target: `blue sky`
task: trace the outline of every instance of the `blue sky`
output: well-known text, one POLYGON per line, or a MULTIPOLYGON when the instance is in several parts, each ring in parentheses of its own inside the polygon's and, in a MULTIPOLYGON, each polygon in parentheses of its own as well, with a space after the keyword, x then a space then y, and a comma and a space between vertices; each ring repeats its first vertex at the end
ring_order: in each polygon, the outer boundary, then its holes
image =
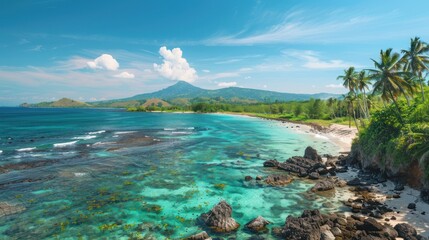
POLYGON ((285 92, 308 93, 324 92, 341 93, 346 91, 335 78, 348 66, 354 66, 359 69, 372 67, 370 58, 377 58, 379 51, 390 47, 397 51, 407 48, 411 37, 418 36, 429 42, 429 0, 414 1, 370 0, 351 1, 347 0, 329 1, 229 1, 172 1, 92 1, 70 0, 2 0, 0 4, 0 105, 16 105, 23 102, 50 101, 65 97, 87 101, 120 98, 153 91, 172 85, 176 80, 184 80, 203 88, 213 89, 230 86, 264 89, 285 92))

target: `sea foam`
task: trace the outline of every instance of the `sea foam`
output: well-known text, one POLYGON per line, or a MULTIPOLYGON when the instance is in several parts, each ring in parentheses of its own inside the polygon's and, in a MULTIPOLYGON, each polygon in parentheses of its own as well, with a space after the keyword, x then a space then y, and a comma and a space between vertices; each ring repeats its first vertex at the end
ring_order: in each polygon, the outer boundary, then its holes
POLYGON ((93 135, 87 135, 83 136, 73 137, 73 139, 82 140, 87 140, 92 139, 97 137, 93 135))
POLYGON ((31 148, 25 148, 17 149, 16 151, 20 152, 31 151, 37 148, 33 147, 29 147, 31 148))
POLYGON ((92 135, 99 134, 107 132, 104 130, 99 130, 101 131, 90 132, 87 134, 92 135))
POLYGON ((73 145, 78 141, 70 141, 72 142, 58 143, 52 145, 55 147, 64 147, 72 145, 73 145))

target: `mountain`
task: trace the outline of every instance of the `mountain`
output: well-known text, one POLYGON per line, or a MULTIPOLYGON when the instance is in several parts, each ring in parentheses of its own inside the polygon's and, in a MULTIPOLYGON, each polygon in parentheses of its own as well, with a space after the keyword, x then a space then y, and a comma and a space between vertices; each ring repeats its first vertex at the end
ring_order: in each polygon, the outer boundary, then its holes
POLYGON ((61 99, 56 101, 48 102, 44 102, 33 104, 24 103, 19 106, 26 107, 58 107, 58 108, 62 107, 73 108, 77 108, 92 107, 92 105, 84 102, 78 101, 71 99, 67 98, 63 98, 61 99))
POLYGON ((209 90, 200 88, 183 81, 180 81, 175 84, 164 89, 151 93, 141 94, 127 98, 110 100, 85 103, 66 98, 61 99, 53 102, 45 102, 34 104, 21 104, 22 107, 107 107, 120 108, 144 106, 159 106, 182 105, 188 105, 191 103, 213 100, 218 102, 243 103, 241 104, 263 102, 286 101, 304 101, 312 98, 317 99, 339 98, 341 95, 328 93, 308 94, 282 93, 278 92, 254 89, 234 87, 225 88, 214 90, 209 90))
POLYGON ((254 100, 260 102, 287 101, 298 101, 309 100, 310 98, 321 99, 326 99, 331 97, 336 98, 340 97, 340 95, 327 93, 309 94, 282 93, 278 92, 254 89, 234 87, 225 88, 214 90, 208 90, 196 87, 184 81, 180 81, 171 86, 156 92, 136 95, 130 98, 120 99, 122 101, 137 100, 141 100, 153 98, 159 98, 164 100, 183 99, 206 98, 222 98, 227 100, 236 99, 254 100))

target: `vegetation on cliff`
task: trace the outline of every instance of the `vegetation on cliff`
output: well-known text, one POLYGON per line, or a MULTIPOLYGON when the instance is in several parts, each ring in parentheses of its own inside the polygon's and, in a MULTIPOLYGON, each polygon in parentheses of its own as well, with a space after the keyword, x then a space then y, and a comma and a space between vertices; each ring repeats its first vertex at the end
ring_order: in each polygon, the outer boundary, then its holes
MULTIPOLYGON (((429 69, 429 46, 416 37, 411 40, 410 48, 402 51, 403 55, 394 52, 390 49, 380 51, 380 60, 372 60, 375 67, 360 74, 367 75, 367 79, 372 83, 372 95, 379 95, 383 103, 382 107, 375 110, 370 113, 365 106, 372 104, 363 90, 370 87, 360 88, 360 76, 351 68, 347 70, 345 76, 338 77, 344 80, 344 86, 350 86, 348 95, 351 103, 359 106, 360 114, 352 116, 361 128, 358 139, 356 140, 353 149, 361 152, 361 163, 368 167, 377 167, 393 175, 398 174, 411 174, 405 173, 412 164, 417 164, 423 175, 423 181, 429 180, 429 105, 425 80, 429 69)), ((416 172, 412 174, 420 175, 416 172)))

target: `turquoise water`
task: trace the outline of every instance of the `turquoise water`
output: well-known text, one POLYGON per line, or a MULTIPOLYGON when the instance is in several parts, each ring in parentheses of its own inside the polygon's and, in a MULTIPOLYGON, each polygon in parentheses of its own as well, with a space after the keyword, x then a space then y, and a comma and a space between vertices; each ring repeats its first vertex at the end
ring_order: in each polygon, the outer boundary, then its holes
MULTIPOLYGON (((283 160, 295 155, 302 155, 306 147, 310 145, 316 148, 322 153, 336 153, 336 147, 326 140, 302 134, 281 126, 276 122, 247 117, 215 114, 131 113, 119 110, 0 108, 0 166, 15 163, 46 161, 40 166, 0 173, 0 201, 25 206, 26 211, 0 218, 0 239, 95 239, 100 238, 127 239, 131 236, 152 236, 156 239, 178 239, 201 231, 195 221, 199 214, 206 212, 223 198, 233 206, 233 216, 242 226, 260 214, 277 226, 282 225, 289 214, 299 214, 303 209, 314 208, 330 211, 335 209, 335 200, 306 193, 313 183, 297 180, 285 187, 272 187, 243 180, 245 176, 267 175, 280 172, 262 167, 263 161, 273 158, 283 160), (326 201, 334 205, 326 206, 326 201)), ((241 228, 231 235, 241 239, 251 236, 241 228)))

